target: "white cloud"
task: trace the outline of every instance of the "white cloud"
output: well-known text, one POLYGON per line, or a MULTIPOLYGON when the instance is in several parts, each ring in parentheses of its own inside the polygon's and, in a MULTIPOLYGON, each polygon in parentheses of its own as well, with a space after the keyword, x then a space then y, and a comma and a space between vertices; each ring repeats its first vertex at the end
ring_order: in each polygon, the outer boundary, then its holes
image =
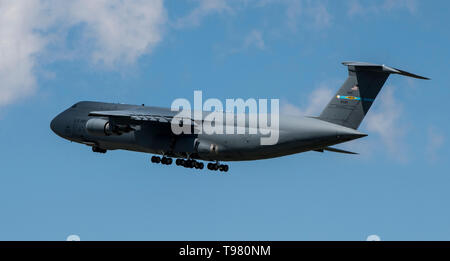
POLYGON ((313 91, 308 97, 308 104, 304 108, 298 107, 292 104, 288 103, 284 103, 281 108, 281 112, 285 114, 296 116, 318 116, 328 103, 331 99, 333 97, 334 91, 325 84, 321 84, 318 88, 313 91))
POLYGON ((385 0, 381 8, 387 11, 395 10, 396 9, 406 9, 411 13, 415 13, 417 10, 417 4, 418 6, 417 0, 385 0))
POLYGON ((315 1, 313 1, 315 4, 307 6, 306 11, 308 16, 312 19, 312 23, 314 27, 322 28, 330 26, 332 18, 332 16, 329 12, 327 6, 323 3, 315 1))
POLYGON ((403 143, 402 137, 404 136, 406 129, 404 125, 402 125, 400 120, 403 112, 402 105, 395 99, 393 86, 385 86, 383 92, 378 96, 377 100, 378 104, 368 112, 363 123, 363 128, 367 129, 368 133, 374 133, 378 135, 390 156, 404 163, 408 159, 407 154, 406 144, 403 143))
POLYGON ((36 55, 43 50, 47 43, 47 39, 41 35, 38 31, 46 27, 50 21, 47 15, 45 17, 45 6, 41 4, 39 0, 20 1, 14 0, 0 2, 0 80, 0 106, 9 104, 22 97, 30 95, 35 91, 36 81, 33 71, 36 64, 36 55))
POLYGON ((394 0, 374 1, 367 1, 371 3, 364 2, 362 4, 360 0, 353 0, 348 3, 348 15, 353 16, 359 15, 376 14, 383 12, 388 12, 398 10, 406 10, 412 14, 416 13, 417 9, 417 5, 418 5, 416 0, 394 0))
POLYGON ((110 0, 78 0, 72 2, 69 14, 73 24, 86 24, 85 32, 87 37, 94 40, 96 47, 92 53, 93 59, 97 62, 101 62, 109 66, 113 66, 117 63, 133 63, 142 55, 151 52, 152 48, 161 41, 162 27, 166 21, 166 14, 162 0, 138 0, 132 1, 110 0))
POLYGON ((264 41, 262 32, 258 30, 252 30, 246 37, 244 41, 244 48, 248 48, 252 46, 254 46, 259 49, 261 50, 265 49, 265 43, 264 41))
MULTIPOLYGON (((364 139, 353 141, 342 146, 346 149, 359 152, 367 156, 371 154, 374 147, 380 146, 377 144, 382 144, 390 157, 401 162, 405 162, 408 160, 407 147, 402 138, 405 134, 406 128, 401 122, 402 112, 403 114, 402 105, 395 99, 394 94, 393 86, 385 86, 383 91, 377 98, 377 104, 369 111, 364 120, 361 128, 365 129, 364 133, 369 133, 371 139, 377 142, 370 145, 367 144, 367 140, 364 139)), ((335 93, 335 88, 330 88, 331 85, 335 85, 333 80, 333 83, 323 83, 308 96, 308 102, 305 106, 300 107, 290 103, 282 103, 281 113, 294 116, 318 116, 328 103, 335 93)), ((438 149, 442 142, 438 136, 433 136, 433 141, 430 140, 430 151, 434 151, 438 149)))
MULTIPOLYGON (((59 44, 63 43, 69 31, 76 26, 81 30, 80 45, 70 48, 76 56, 89 56, 95 63, 111 68, 123 64, 133 64, 141 56, 150 53, 161 40, 167 21, 167 15, 162 0, 136 0, 132 1, 116 0, 74 0, 70 1, 48 0, 0 0, 1 25, 0 30, 0 106, 6 105, 32 94, 36 89, 36 79, 35 72, 39 63, 38 57, 48 51, 49 44, 58 45, 50 51, 60 48, 59 44)), ((305 27, 322 28, 331 25, 332 18, 325 1, 297 0, 229 0, 196 0, 196 6, 185 16, 175 21, 175 28, 181 28, 199 25, 206 16, 223 13, 232 14, 249 7, 258 8, 273 5, 282 5, 285 9, 286 24, 295 31, 299 26, 305 27)), ((349 14, 356 14, 404 9, 414 12, 417 8, 416 0, 385 0, 377 5, 372 3, 364 5, 354 0, 349 9, 349 14)), ((241 50, 253 47, 262 50, 267 47, 262 30, 253 30, 244 38, 241 50)))
POLYGON ((240 46, 232 49, 223 54, 223 55, 227 55, 234 54, 247 50, 250 48, 255 48, 259 50, 263 50, 267 47, 263 38, 263 33, 259 30, 252 30, 245 36, 243 41, 240 46))
POLYGON ((197 0, 198 4, 189 14, 176 20, 174 27, 179 28, 192 27, 200 25, 202 19, 207 16, 213 14, 227 12, 231 12, 232 8, 228 5, 228 1, 224 0, 197 0))
POLYGON ((315 29, 319 29, 327 27, 331 25, 332 16, 328 10, 327 5, 322 1, 291 0, 286 0, 282 1, 272 1, 269 3, 283 3, 286 7, 286 23, 290 29, 296 31, 300 25, 305 26, 311 27, 315 29))
POLYGON ((300 25, 303 27, 307 26, 315 29, 319 29, 327 27, 331 25, 332 18, 333 18, 329 11, 327 6, 326 1, 314 0, 315 1, 307 0, 264 0, 260 1, 256 1, 256 7, 265 7, 271 5, 280 4, 285 6, 285 10, 286 24, 291 30, 296 31, 300 25))
POLYGON ((443 133, 441 131, 434 127, 429 127, 428 132, 428 138, 426 150, 426 154, 430 162, 434 162, 438 160, 439 151, 443 146, 445 142, 445 137, 443 133))
POLYGON ((195 8, 185 16, 177 19, 174 24, 175 28, 181 28, 198 26, 204 18, 210 15, 223 13, 230 14, 234 14, 239 11, 251 7, 261 8, 264 7, 269 7, 272 5, 281 5, 285 7, 286 24, 292 29, 296 31, 299 25, 320 28, 327 27, 331 24, 332 16, 329 12, 327 6, 324 1, 314 0, 316 1, 306 0, 196 0, 197 4, 195 8))
POLYGON ((36 78, 34 72, 38 63, 37 57, 45 51, 48 46, 54 39, 65 36, 68 30, 74 26, 83 25, 85 39, 88 43, 93 42, 94 46, 90 54, 95 62, 110 66, 123 63, 127 64, 134 63, 141 55, 151 52, 152 48, 161 40, 162 27, 166 21, 166 14, 162 0, 140 0, 132 1, 110 0, 74 0, 69 2, 53 0, 0 0, 0 7, 0 69, 0 107, 30 95, 36 90, 36 78))

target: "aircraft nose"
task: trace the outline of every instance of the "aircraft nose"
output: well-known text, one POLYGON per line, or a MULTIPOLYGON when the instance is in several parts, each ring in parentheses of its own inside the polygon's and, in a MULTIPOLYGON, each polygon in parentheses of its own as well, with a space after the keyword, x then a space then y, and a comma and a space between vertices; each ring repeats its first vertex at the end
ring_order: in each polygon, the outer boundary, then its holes
POLYGON ((60 115, 57 116, 51 121, 50 126, 51 129, 55 134, 60 135, 61 135, 60 126, 59 128, 60 124, 60 115))

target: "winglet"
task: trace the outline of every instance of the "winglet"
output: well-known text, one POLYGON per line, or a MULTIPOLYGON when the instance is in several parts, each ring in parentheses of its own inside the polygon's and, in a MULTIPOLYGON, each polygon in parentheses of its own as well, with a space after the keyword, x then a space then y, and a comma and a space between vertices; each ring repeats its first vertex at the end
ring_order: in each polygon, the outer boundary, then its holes
POLYGON ((414 74, 395 68, 384 65, 374 64, 362 62, 343 62, 342 64, 346 66, 351 66, 356 67, 360 69, 366 70, 373 71, 387 72, 393 74, 397 74, 409 77, 426 80, 430 80, 430 78, 425 77, 414 74))

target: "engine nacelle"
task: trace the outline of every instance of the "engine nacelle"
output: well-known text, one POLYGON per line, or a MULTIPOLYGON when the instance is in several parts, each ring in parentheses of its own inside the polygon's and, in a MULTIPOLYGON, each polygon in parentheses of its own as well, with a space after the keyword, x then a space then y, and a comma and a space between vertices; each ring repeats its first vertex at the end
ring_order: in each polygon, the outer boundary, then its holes
POLYGON ((210 154, 218 154, 219 152, 219 145, 215 144, 205 140, 197 140, 196 149, 199 154, 207 155, 210 154))
POLYGON ((86 123, 86 129, 89 134, 96 136, 109 136, 114 134, 113 129, 113 128, 108 120, 100 118, 92 118, 94 119, 89 119, 86 123))

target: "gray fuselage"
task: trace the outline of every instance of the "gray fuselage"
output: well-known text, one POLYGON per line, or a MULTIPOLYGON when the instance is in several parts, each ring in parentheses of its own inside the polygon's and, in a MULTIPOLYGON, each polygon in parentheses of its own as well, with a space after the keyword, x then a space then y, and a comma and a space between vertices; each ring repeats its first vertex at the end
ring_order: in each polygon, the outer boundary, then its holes
POLYGON ((86 125, 89 120, 100 117, 88 115, 93 111, 109 111, 132 110, 154 115, 174 116, 177 112, 165 108, 95 102, 79 102, 55 117, 51 123, 51 129, 60 136, 68 140, 107 150, 115 150, 119 149, 163 155, 179 158, 189 158, 210 161, 240 161, 264 159, 278 157, 313 150, 320 150, 329 146, 366 136, 356 130, 331 123, 314 118, 279 115, 279 138, 277 143, 272 145, 261 145, 262 134, 235 134, 184 134, 176 135, 171 131, 170 124, 162 124, 158 122, 132 122, 131 124, 138 127, 131 131, 118 135, 94 135, 86 130, 86 125))

